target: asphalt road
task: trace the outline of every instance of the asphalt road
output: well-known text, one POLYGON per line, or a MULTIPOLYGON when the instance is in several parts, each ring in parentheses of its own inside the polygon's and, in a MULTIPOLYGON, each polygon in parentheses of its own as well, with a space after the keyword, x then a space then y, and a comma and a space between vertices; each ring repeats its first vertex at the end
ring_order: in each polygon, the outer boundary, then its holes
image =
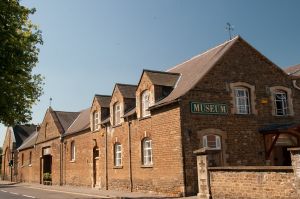
POLYGON ((95 195, 91 195, 82 193, 75 193, 63 191, 53 190, 47 190, 45 189, 28 187, 20 185, 14 184, 16 185, 0 185, 0 199, 97 199, 102 198, 95 195))

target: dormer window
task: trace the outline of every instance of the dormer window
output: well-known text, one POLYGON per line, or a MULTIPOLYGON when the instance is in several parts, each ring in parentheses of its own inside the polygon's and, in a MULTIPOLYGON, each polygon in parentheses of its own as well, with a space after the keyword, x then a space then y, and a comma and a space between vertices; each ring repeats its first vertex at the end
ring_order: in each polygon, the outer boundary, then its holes
POLYGON ((93 130, 95 131, 100 129, 100 116, 99 112, 95 111, 93 114, 93 130))
POLYGON ((121 110, 120 103, 118 102, 116 102, 113 107, 114 117, 114 125, 116 125, 120 124, 121 120, 120 121, 121 117, 121 110))
POLYGON ((142 94, 142 103, 141 105, 142 117, 145 117, 150 115, 150 111, 148 110, 150 103, 150 94, 149 90, 145 90, 142 94))

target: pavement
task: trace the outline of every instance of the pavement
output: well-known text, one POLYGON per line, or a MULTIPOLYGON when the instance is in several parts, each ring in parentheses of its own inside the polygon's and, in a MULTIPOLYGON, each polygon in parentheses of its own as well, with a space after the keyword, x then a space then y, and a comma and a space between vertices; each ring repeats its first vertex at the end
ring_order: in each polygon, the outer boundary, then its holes
MULTIPOLYGON (((95 198, 102 198, 123 199, 151 199, 160 198, 164 199, 171 198, 179 198, 177 197, 169 197, 165 195, 160 195, 153 193, 131 192, 122 191, 110 190, 102 190, 95 188, 83 187, 67 186, 69 185, 60 186, 54 185, 50 186, 38 184, 28 183, 17 183, 6 181, 0 181, 0 186, 8 186, 6 187, 12 186, 25 187, 29 189, 33 189, 40 190, 55 192, 63 194, 69 194, 78 195, 95 198)), ((197 199, 197 196, 193 196, 189 197, 182 197, 180 198, 191 199, 197 199)))

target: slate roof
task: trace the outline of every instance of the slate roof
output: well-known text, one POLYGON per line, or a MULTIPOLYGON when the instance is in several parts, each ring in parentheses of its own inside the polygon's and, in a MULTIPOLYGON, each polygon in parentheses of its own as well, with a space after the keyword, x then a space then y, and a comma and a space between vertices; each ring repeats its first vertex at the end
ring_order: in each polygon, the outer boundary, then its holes
POLYGON ((136 114, 136 108, 134 108, 125 113, 122 117, 125 118, 132 115, 136 114))
POLYGON ((67 130, 74 121, 77 118, 80 113, 81 112, 73 112, 57 111, 53 111, 58 120, 62 127, 64 132, 68 131, 67 130))
POLYGON ((111 96, 104 95, 100 95, 96 94, 95 97, 100 105, 102 106, 100 107, 108 107, 110 106, 111 96))
POLYGON ((166 72, 177 73, 181 74, 175 87, 171 93, 165 98, 158 102, 149 108, 151 109, 165 105, 173 102, 177 100, 177 99, 185 94, 195 86, 213 67, 235 42, 240 39, 243 40, 238 36, 228 41, 207 51, 171 68, 166 72))
POLYGON ((34 146, 35 143, 37 138, 38 132, 39 131, 34 131, 26 140, 25 139, 23 143, 18 149, 18 150, 22 150, 27 149, 34 146))
POLYGON ((88 108, 81 111, 76 118, 72 123, 64 134, 63 136, 69 135, 75 133, 88 129, 90 126, 90 109, 92 108, 88 108))
POLYGON ((105 124, 110 122, 110 117, 108 117, 104 119, 101 121, 101 124, 105 124))
POLYGON ((300 64, 297 65, 288 67, 284 69, 285 72, 290 75, 295 76, 300 76, 300 64))
POLYGON ((125 84, 118 83, 114 86, 117 87, 118 87, 119 91, 120 91, 124 98, 134 98, 135 100, 136 96, 136 91, 137 87, 138 86, 134 85, 125 84))
POLYGON ((145 70, 142 72, 146 73, 152 83, 155 85, 165 86, 174 87, 180 75, 179 73, 164 72, 160 71, 145 70))
POLYGON ((14 135, 16 144, 16 148, 20 147, 25 140, 36 130, 36 125, 30 124, 32 125, 15 125, 13 128, 14 135))

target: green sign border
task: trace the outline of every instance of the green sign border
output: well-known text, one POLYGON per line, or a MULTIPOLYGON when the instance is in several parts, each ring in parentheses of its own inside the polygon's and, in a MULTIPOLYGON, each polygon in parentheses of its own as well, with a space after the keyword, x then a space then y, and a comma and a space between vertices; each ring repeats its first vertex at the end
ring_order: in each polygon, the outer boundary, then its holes
POLYGON ((196 102, 190 102, 190 109, 191 113, 195 114, 210 115, 227 115, 228 113, 228 105, 223 103, 212 103, 196 102), (213 104, 214 105, 224 105, 226 108, 226 112, 224 113, 219 113, 221 112, 216 113, 202 112, 194 112, 192 109, 192 105, 194 104, 198 104, 205 105, 209 104, 209 105, 213 104))

